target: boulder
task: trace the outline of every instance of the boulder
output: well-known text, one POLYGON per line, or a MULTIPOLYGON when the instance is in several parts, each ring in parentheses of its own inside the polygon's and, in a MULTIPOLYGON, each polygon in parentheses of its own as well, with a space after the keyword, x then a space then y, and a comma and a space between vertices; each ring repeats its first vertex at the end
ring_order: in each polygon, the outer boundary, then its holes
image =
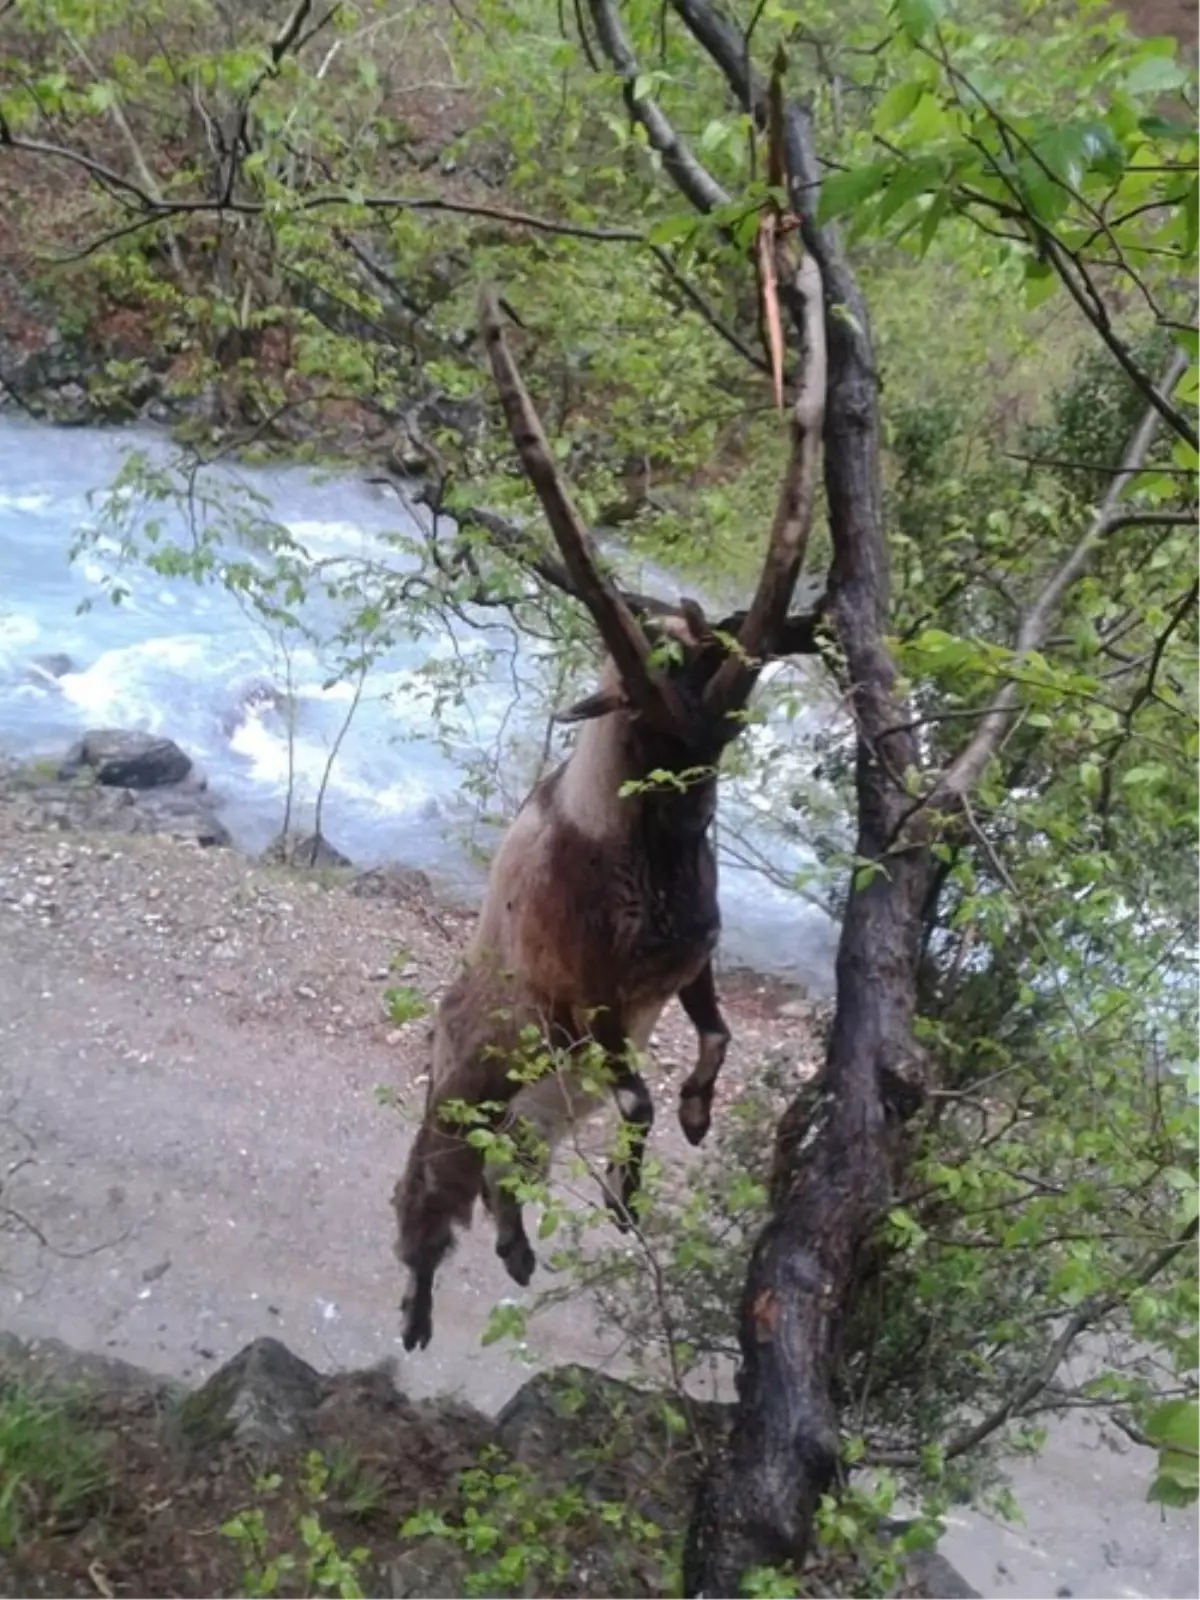
POLYGON ((39 680, 56 680, 74 671, 75 667, 71 657, 64 652, 51 652, 32 657, 28 663, 28 672, 39 680))
POLYGON ((104 785, 134 789, 150 789, 182 782, 192 770, 192 760, 170 739, 124 730, 94 730, 86 733, 68 752, 59 769, 59 778, 69 780, 90 768, 97 782, 104 785))
MULTIPOLYGON (((67 1400, 114 1470, 95 1498, 96 1521, 81 1517, 54 1524, 54 1544, 66 1565, 37 1573, 54 1550, 44 1537, 31 1543, 39 1558, 28 1571, 11 1569, 22 1548, 0 1553, 0 1594, 108 1594, 100 1579, 119 1570, 130 1594, 236 1594, 242 1557, 222 1535, 223 1520, 250 1506, 263 1508, 274 1538, 312 1503, 306 1488, 301 1508, 293 1489, 306 1481, 306 1453, 316 1451, 329 1469, 320 1515, 345 1550, 361 1541, 372 1551, 358 1578, 368 1595, 450 1597, 481 1588, 481 1565, 501 1555, 510 1534, 531 1544, 531 1564, 510 1592, 521 1594, 653 1595, 666 1593, 672 1554, 690 1516, 695 1473, 689 1437, 670 1419, 679 1402, 576 1365, 536 1375, 511 1399, 496 1422, 453 1397, 413 1402, 396 1387, 394 1363, 324 1376, 273 1337, 256 1339, 193 1391, 115 1359, 82 1355, 55 1340, 23 1340, 0 1334, 0 1386, 19 1385, 67 1400), (465 1528, 472 1517, 499 1527, 501 1543, 398 1534, 407 1518, 425 1508, 465 1528), (663 1535, 642 1540, 612 1525, 612 1504, 654 1516, 663 1535), (579 1495, 579 1510, 560 1518, 551 1498, 569 1488, 579 1495), (267 1462, 279 1472, 274 1488, 250 1485, 267 1462), (537 1524, 542 1500, 551 1501, 547 1526, 537 1524), (88 1570, 92 1587, 66 1580, 88 1570), (483 1469, 464 1483, 463 1469, 483 1469)), ((936 1551, 913 1554, 896 1594, 970 1600, 977 1594, 936 1551)), ((860 1593, 853 1555, 834 1569, 813 1568, 818 1593, 860 1593)), ((692 1411, 706 1449, 719 1442, 730 1408, 701 1402, 692 1411)), ((879 1532, 898 1536, 906 1524, 883 1518, 879 1532)))
POLYGON ((226 1441, 259 1447, 282 1449, 301 1444, 311 1437, 312 1419, 325 1393, 325 1383, 320 1374, 276 1339, 264 1337, 254 1341, 212 1375, 200 1389, 189 1395, 178 1410, 177 1425, 183 1444, 198 1449, 210 1449, 226 1441))
POLYGON ((278 835, 264 853, 264 859, 270 862, 296 867, 316 869, 327 868, 346 868, 353 865, 352 861, 334 846, 320 833, 304 835, 293 833, 278 835))
MULTIPOLYGON (((641 1514, 654 1521, 673 1525, 688 1515, 699 1457, 685 1425, 679 1399, 660 1392, 645 1391, 581 1365, 567 1365, 536 1375, 513 1396, 497 1418, 497 1440, 503 1449, 537 1475, 558 1484, 576 1480, 591 1498, 632 1500, 641 1514)), ((707 1450, 723 1437, 730 1408, 716 1403, 692 1401, 690 1408, 699 1439, 707 1450)))
POLYGON ((357 897, 379 899, 395 903, 403 903, 415 900, 432 900, 434 896, 433 885, 427 874, 420 870, 396 865, 382 865, 360 873, 349 885, 349 892, 357 897))
POLYGON ((132 831, 136 833, 154 833, 192 842, 204 848, 232 848, 233 840, 228 830, 216 815, 216 803, 200 787, 192 789, 171 789, 143 791, 135 795, 132 831))
POLYGON ((7 773, 0 771, 0 800, 16 801, 29 811, 33 825, 62 831, 164 835, 206 847, 231 847, 232 837, 217 816, 217 803, 206 791, 202 780, 192 778, 181 784, 149 789, 116 787, 101 783, 82 783, 55 776, 55 766, 36 761, 16 765, 7 773))

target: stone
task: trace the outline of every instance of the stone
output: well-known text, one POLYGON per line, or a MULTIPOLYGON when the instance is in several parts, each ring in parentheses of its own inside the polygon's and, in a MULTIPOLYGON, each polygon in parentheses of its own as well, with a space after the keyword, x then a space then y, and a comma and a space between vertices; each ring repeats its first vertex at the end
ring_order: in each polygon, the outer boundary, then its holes
POLYGON ((135 796, 133 832, 162 834, 209 848, 230 848, 233 843, 232 836, 216 814, 216 803, 205 791, 203 784, 181 790, 155 790, 135 796))
MULTIPOLYGON (((928 1600, 981 1600, 980 1591, 975 1590, 950 1562, 935 1549, 915 1551, 906 1558, 907 1582, 904 1593, 915 1591, 928 1600)), ((884 1519, 880 1528, 881 1533, 894 1538, 900 1537, 910 1525, 907 1521, 896 1519, 884 1519)))
POLYGON ((382 899, 395 903, 403 903, 416 899, 431 899, 434 893, 432 882, 422 870, 395 865, 382 865, 361 873, 349 884, 349 892, 357 897, 382 899))
POLYGON ((325 1394, 326 1383, 319 1373, 275 1338, 264 1337, 254 1341, 212 1375, 201 1388, 188 1396, 178 1411, 177 1426, 182 1442, 190 1448, 209 1449, 225 1441, 276 1449, 302 1444, 312 1436, 313 1418, 325 1394))
POLYGON ((147 790, 47 779, 38 762, 17 769, 13 784, 41 827, 66 831, 164 835, 205 847, 230 847, 233 839, 216 815, 217 803, 198 786, 186 785, 147 790))
POLYGON ((40 1573, 22 1568, 17 1557, 0 1556, 0 1592, 6 1600, 96 1600, 99 1591, 95 1586, 59 1573, 40 1573))
POLYGON ((293 833, 286 835, 280 833, 263 854, 265 860, 294 867, 315 869, 330 868, 346 868, 353 865, 351 860, 327 840, 323 834, 301 835, 293 833))
POLYGON ((192 770, 192 761, 180 747, 171 740, 153 735, 125 730, 91 730, 68 751, 59 768, 59 777, 64 780, 72 779, 88 768, 92 769, 96 782, 108 786, 135 789, 150 789, 182 782, 192 770))
POLYGON ((387 1569, 387 1593, 397 1600, 420 1597, 424 1600, 454 1600, 467 1592, 466 1581, 470 1571, 470 1562, 466 1554, 447 1540, 429 1539, 406 1551, 389 1563, 387 1569))
POLYGON ((56 680, 76 670, 71 657, 64 652, 52 652, 32 657, 28 664, 29 670, 40 678, 56 680))
MULTIPOLYGON (((642 1390, 581 1365, 567 1365, 536 1375, 513 1396, 497 1417, 497 1441, 514 1459, 555 1484, 577 1480, 590 1496, 623 1500, 630 1498, 642 1515, 661 1523, 676 1522, 689 1512, 697 1459, 689 1435, 668 1422, 668 1411, 678 1418, 681 1404, 673 1396, 642 1390)), ((691 1408, 701 1440, 709 1449, 722 1438, 731 1409, 720 1404, 692 1400, 691 1408)))
POLYGON ((79 1351, 54 1338, 23 1339, 4 1332, 0 1337, 0 1381, 42 1389, 55 1388, 149 1396, 163 1403, 176 1402, 186 1393, 185 1387, 177 1381, 154 1374, 119 1359, 79 1351))

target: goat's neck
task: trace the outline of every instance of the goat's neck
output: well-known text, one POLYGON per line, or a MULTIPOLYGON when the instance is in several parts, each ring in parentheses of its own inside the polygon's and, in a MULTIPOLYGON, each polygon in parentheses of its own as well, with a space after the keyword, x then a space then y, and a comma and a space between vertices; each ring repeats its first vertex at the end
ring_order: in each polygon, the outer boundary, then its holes
POLYGON ((640 806, 636 796, 621 798, 620 788, 632 776, 627 737, 628 713, 619 711, 583 724, 561 780, 560 797, 564 813, 581 832, 591 838, 611 840, 626 833, 635 826, 640 806))

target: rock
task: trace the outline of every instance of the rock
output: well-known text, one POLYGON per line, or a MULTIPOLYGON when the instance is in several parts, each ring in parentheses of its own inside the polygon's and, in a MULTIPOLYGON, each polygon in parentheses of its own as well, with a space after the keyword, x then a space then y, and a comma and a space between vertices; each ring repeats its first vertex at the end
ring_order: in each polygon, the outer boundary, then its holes
POLYGON ((150 789, 137 789, 57 779, 54 767, 36 761, 17 766, 10 774, 0 774, 0 799, 17 796, 30 811, 36 826, 64 831, 165 835, 204 847, 231 847, 231 835, 217 817, 217 802, 206 792, 202 780, 193 778, 172 786, 150 789))
POLYGON ((133 832, 162 834, 179 839, 193 842, 204 848, 230 848, 233 843, 232 836, 216 815, 216 803, 207 793, 202 783, 195 787, 178 790, 156 790, 135 795, 133 832))
POLYGON ((398 1600, 421 1596, 423 1600, 454 1600, 468 1592, 466 1585, 471 1563, 465 1552, 445 1539, 429 1539, 406 1551, 387 1565, 387 1593, 398 1600))
POLYGON ((349 884, 349 892, 358 897, 383 899, 396 903, 402 903, 416 899, 433 899, 433 883, 423 871, 396 865, 383 865, 361 873, 349 884))
POLYGON ((57 1573, 39 1573, 19 1566, 18 1558, 0 1554, 0 1594, 7 1600, 96 1600, 96 1586, 57 1573))
MULTIPOLYGON (((981 1600, 980 1592, 974 1589, 947 1559, 934 1549, 914 1551, 906 1560, 907 1580, 904 1593, 914 1590, 927 1600, 981 1600)), ((879 1532, 894 1539, 900 1537, 910 1525, 906 1520, 883 1519, 879 1532)))
POLYGON ((84 768, 91 768, 98 783, 110 786, 137 789, 148 789, 179 783, 192 771, 191 758, 171 740, 147 734, 123 730, 95 730, 87 732, 68 752, 59 769, 59 778, 66 780, 76 777, 84 768))
POLYGON ((75 667, 71 657, 65 653, 53 652, 32 657, 28 664, 30 671, 39 677, 56 680, 74 671, 75 667))
POLYGON ((912 1581, 919 1586, 928 1600, 982 1600, 981 1591, 975 1590, 950 1562, 936 1550, 915 1553, 909 1560, 908 1568, 912 1581))
POLYGON ((318 1372, 273 1338, 265 1337, 254 1341, 212 1375, 200 1389, 189 1396, 180 1407, 177 1424, 182 1441, 191 1448, 209 1449, 227 1440, 260 1447, 281 1448, 301 1444, 311 1436, 313 1417, 325 1393, 325 1381, 318 1372))
POLYGON ((353 865, 352 861, 328 841, 323 834, 301 835, 293 833, 286 835, 280 833, 263 854, 265 860, 294 867, 317 869, 324 868, 345 868, 353 865))
MULTIPOLYGON (((698 1460, 687 1431, 678 1425, 682 1414, 677 1398, 645 1391, 580 1365, 568 1365, 535 1376, 516 1393, 497 1417, 497 1441, 512 1457, 552 1483, 564 1484, 576 1479, 592 1498, 632 1500, 641 1514, 654 1521, 675 1523, 688 1515, 698 1460)), ((714 1402, 690 1403, 701 1439, 710 1447, 723 1435, 730 1409, 714 1402)))
POLYGON ((125 1395, 146 1395, 161 1401, 177 1400, 186 1392, 184 1386, 176 1381, 154 1374, 116 1358, 80 1352, 54 1338, 24 1340, 12 1334, 0 1334, 0 1382, 21 1384, 40 1389, 68 1388, 74 1390, 115 1392, 125 1395))
MULTIPOLYGON (((166 1559, 174 1528, 214 1527, 247 1501, 248 1479, 269 1461, 285 1483, 295 1481, 308 1451, 353 1470, 332 1474, 327 1494, 334 1525, 351 1514, 375 1517, 385 1548, 362 1576, 366 1594, 448 1597, 464 1594, 490 1548, 469 1549, 437 1535, 397 1544, 382 1534, 422 1507, 458 1522, 467 1506, 462 1475, 469 1468, 499 1473, 514 1490, 514 1504, 535 1517, 540 1499, 575 1488, 587 1509, 552 1530, 556 1557, 564 1563, 553 1588, 539 1563, 514 1592, 598 1595, 664 1593, 666 1551, 682 1536, 691 1510, 694 1475, 689 1438, 666 1421, 663 1393, 640 1390, 579 1365, 537 1375, 512 1398, 495 1424, 471 1406, 450 1398, 413 1402, 396 1387, 394 1363, 325 1377, 275 1338, 258 1338, 193 1391, 115 1359, 80 1354, 54 1339, 26 1341, 0 1334, 0 1385, 21 1384, 84 1402, 92 1426, 101 1421, 119 1464, 125 1451, 133 1469, 126 1496, 136 1518, 112 1523, 114 1531, 134 1529, 127 1556, 137 1562, 150 1489, 157 1496, 156 1517, 177 1501, 179 1521, 159 1524, 150 1545, 154 1559, 166 1559), (657 1517, 663 1540, 637 1542, 610 1527, 607 1501, 657 1517), (361 1485, 372 1509, 353 1511, 349 1495, 361 1485)), ((936 1550, 911 1554, 898 1593, 940 1600, 978 1600, 978 1594, 936 1550)), ((93 1589, 14 1584, 0 1557, 0 1594, 106 1593, 103 1565, 94 1563, 93 1589)), ((716 1443, 730 1408, 698 1402, 693 1410, 706 1447, 716 1443)), ((146 1570, 128 1566, 130 1593, 183 1592, 178 1587, 145 1587, 146 1570)), ((881 1518, 880 1533, 896 1537, 908 1524, 881 1518)), ((145 1281, 162 1276, 166 1261, 143 1272, 145 1281)), ((494 1509, 487 1502, 479 1508, 486 1524, 494 1509)), ((184 1564, 196 1547, 182 1540, 184 1564)), ((182 1564, 176 1582, 184 1583, 192 1573, 182 1564)), ((78 1549, 94 1552, 86 1536, 78 1549)))
POLYGON ((421 479, 433 471, 434 463, 431 454, 409 436, 403 435, 393 443, 386 456, 386 464, 389 470, 399 477, 409 479, 421 479))

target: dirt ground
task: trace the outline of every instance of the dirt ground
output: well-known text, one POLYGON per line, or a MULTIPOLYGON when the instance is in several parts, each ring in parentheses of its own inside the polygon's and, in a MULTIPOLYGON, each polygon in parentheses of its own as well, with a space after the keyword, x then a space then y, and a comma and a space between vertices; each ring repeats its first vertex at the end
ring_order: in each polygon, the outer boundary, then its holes
MULTIPOLYGON (((578 1299, 531 1318, 527 1356, 479 1343, 491 1306, 516 1292, 493 1253, 489 1229, 479 1223, 441 1273, 431 1349, 406 1356, 398 1343, 401 1276, 392 1256, 391 1192, 423 1093, 427 1018, 396 1028, 385 1015, 384 989, 400 980, 434 1001, 460 948, 470 918, 419 898, 396 905, 250 863, 228 851, 202 850, 157 838, 97 838, 32 830, 18 796, 0 803, 0 1173, 13 1168, 0 1197, 33 1225, 5 1231, 0 1279, 0 1330, 53 1338, 195 1383, 257 1335, 272 1334, 326 1373, 397 1358, 396 1383, 413 1399, 452 1393, 492 1414, 537 1366, 576 1361, 619 1373, 617 1342, 597 1336, 588 1307, 578 1299), (379 1085, 397 1090, 401 1106, 379 1104, 379 1085)), ((1133 1446, 1119 1451, 1082 1421, 1056 1427, 1040 1461, 1018 1465, 1014 1485, 1029 1521, 1015 1530, 956 1513, 942 1549, 977 1587, 991 1595, 1196 1595, 1195 1517, 1162 1518, 1142 1500, 1150 1462, 1133 1446)), ((769 1048, 790 1045, 802 1072, 815 1063, 811 1033, 791 994, 746 975, 726 975, 721 988, 735 1034, 716 1113, 769 1048)), ((693 1045, 686 1019, 673 1007, 660 1031, 655 1150, 684 1173, 706 1153, 687 1148, 674 1123, 674 1094, 693 1045)))
MULTIPOLYGON (((19 803, 0 804, 0 1059, 8 1161, 31 1159, 11 1180, 3 1197, 37 1227, 6 1240, 0 1323, 13 1332, 43 1334, 193 1380, 258 1334, 273 1334, 320 1368, 354 1367, 399 1354, 402 1386, 414 1397, 452 1390, 488 1411, 502 1403, 527 1373, 478 1341, 492 1304, 516 1290, 495 1258, 488 1228, 478 1223, 440 1276, 435 1340, 428 1352, 405 1357, 398 1343, 401 1276, 393 1257, 390 1197, 423 1096, 428 1017, 395 1028, 386 1016, 384 990, 400 981, 434 1001, 464 940, 468 919, 419 899, 392 905, 250 863, 229 852, 192 849, 155 837, 96 840, 22 830, 19 803), (379 1086, 396 1090, 400 1105, 380 1105, 379 1086)), ((735 1039, 719 1093, 736 1095, 741 1074, 767 1047, 803 1035, 803 1022, 775 1014, 789 993, 744 976, 722 984, 735 1039)), ((531 1322, 531 1348, 542 1361, 609 1359, 582 1310, 561 1307, 531 1322)), ((678 1078, 665 1066, 655 1085, 658 1153, 680 1162, 699 1160, 673 1126, 678 1078)), ((676 1007, 662 1026, 662 1062, 691 1062, 691 1028, 676 1007)))

